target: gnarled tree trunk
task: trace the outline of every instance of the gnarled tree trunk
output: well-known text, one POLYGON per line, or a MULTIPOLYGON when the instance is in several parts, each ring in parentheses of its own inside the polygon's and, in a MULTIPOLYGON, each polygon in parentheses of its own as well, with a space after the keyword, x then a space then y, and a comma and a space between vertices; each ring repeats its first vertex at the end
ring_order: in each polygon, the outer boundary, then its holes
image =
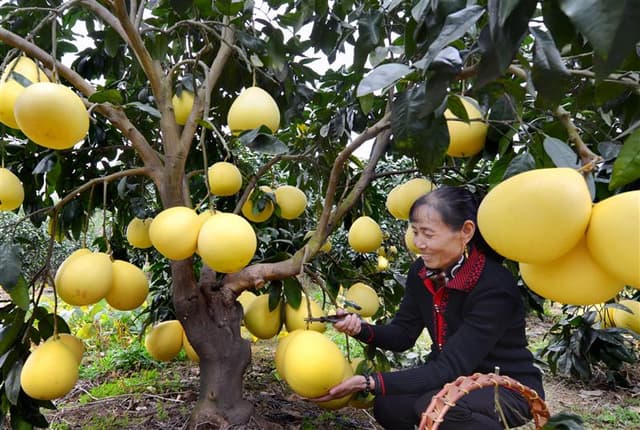
POLYGON ((214 273, 204 267, 200 281, 196 283, 191 260, 171 262, 172 271, 174 302, 178 318, 188 334, 189 340, 200 357, 200 392, 197 404, 193 411, 189 425, 189 429, 217 429, 248 422, 253 412, 253 405, 243 398, 243 375, 251 359, 250 342, 240 336, 240 325, 242 317, 242 309, 239 303, 235 301, 236 294, 228 288, 217 286, 214 273))

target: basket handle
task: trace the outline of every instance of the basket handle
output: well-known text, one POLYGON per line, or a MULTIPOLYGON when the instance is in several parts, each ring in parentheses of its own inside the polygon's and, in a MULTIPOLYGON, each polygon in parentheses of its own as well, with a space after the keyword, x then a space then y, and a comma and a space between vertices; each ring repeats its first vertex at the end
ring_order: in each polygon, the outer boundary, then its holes
POLYGON ((535 424, 535 428, 539 429, 547 422, 550 417, 550 413, 544 400, 540 398, 536 391, 507 376, 494 373, 477 373, 467 376, 462 376, 450 383, 445 384, 443 388, 433 397, 425 412, 423 412, 421 421, 419 426, 419 430, 436 430, 444 420, 444 416, 450 408, 454 406, 459 399, 473 390, 494 386, 501 386, 521 394, 529 403, 535 424))

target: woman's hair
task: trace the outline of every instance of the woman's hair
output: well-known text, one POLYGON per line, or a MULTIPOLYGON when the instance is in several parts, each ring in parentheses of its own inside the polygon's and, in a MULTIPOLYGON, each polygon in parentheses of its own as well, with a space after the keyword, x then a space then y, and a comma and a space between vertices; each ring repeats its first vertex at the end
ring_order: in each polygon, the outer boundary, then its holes
POLYGON ((475 231, 470 243, 489 256, 499 260, 505 259, 486 243, 479 230, 477 223, 477 214, 480 201, 470 190, 463 186, 452 186, 444 185, 430 192, 419 197, 413 204, 410 209, 409 218, 411 222, 415 221, 415 216, 417 209, 423 206, 428 206, 436 210, 445 224, 453 230, 460 230, 466 221, 469 220, 473 222, 475 226, 475 231))

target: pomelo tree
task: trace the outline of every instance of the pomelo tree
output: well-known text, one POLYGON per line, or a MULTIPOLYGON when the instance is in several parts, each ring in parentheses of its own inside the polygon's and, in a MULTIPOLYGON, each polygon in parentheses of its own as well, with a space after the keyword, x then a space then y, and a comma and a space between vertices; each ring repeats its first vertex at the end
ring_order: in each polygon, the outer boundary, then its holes
MULTIPOLYGON (((52 241, 62 231, 68 238, 81 239, 92 214, 104 212, 104 237, 94 245, 115 258, 129 259, 124 231, 132 218, 149 218, 168 208, 181 206, 201 212, 212 209, 239 214, 248 201, 254 216, 275 201, 261 188, 295 184, 308 198, 305 214, 292 220, 279 217, 279 208, 267 221, 253 221, 259 244, 247 267, 232 273, 216 273, 196 254, 176 259, 165 258, 150 247, 147 251, 169 267, 169 278, 157 285, 158 296, 168 297, 200 360, 200 396, 189 425, 208 423, 211 428, 247 423, 253 410, 242 394, 243 374, 250 360, 250 346, 240 335, 241 307, 235 299, 242 291, 270 285, 276 299, 282 290, 300 299, 299 274, 308 273, 335 293, 341 281, 358 281, 358 270, 392 302, 402 294, 391 273, 374 273, 375 259, 349 250, 345 231, 359 216, 369 216, 388 229, 403 232, 406 225, 392 219, 385 207, 386 194, 397 184, 415 177, 427 177, 435 184, 468 184, 481 194, 522 171, 565 166, 582 172, 594 201, 638 188, 640 173, 640 60, 637 54, 640 8, 636 3, 574 0, 539 2, 534 0, 338 2, 229 1, 19 1, 4 2, 0 8, 0 52, 6 85, 14 85, 0 99, 0 108, 15 114, 18 127, 3 120, 0 142, 1 164, 23 183, 22 213, 37 225, 51 220, 52 241), (208 166, 223 161, 234 163, 243 175, 241 191, 232 195, 212 196, 207 179, 208 166), (84 114, 64 113, 71 95, 52 85, 62 85, 82 100, 91 124, 79 142, 63 140, 73 131, 84 130, 84 114), (275 103, 279 118, 256 98, 230 113, 233 102, 249 87, 262 89, 275 103), (10 62, 22 54, 35 61, 50 82, 26 77, 10 62), (36 95, 7 107, 8 95, 31 88, 36 95), (343 241, 328 256, 319 252, 331 235, 343 241), (62 137, 39 136, 45 124, 62 137), (364 160, 353 153, 370 144, 364 160), (55 88, 53 99, 35 90, 55 88), (266 110, 269 116, 256 124, 252 121, 266 110), (43 111, 39 122, 31 115, 43 111)), ((53 322, 65 323, 37 305, 44 287, 51 284, 56 267, 46 264, 37 270, 20 264, 20 243, 2 247, 0 282, 14 300, 1 310, 0 354, 4 380, 3 415, 10 411, 13 422, 41 424, 40 406, 47 405, 22 393, 18 380, 30 346, 48 337, 53 322)), ((2 235, 12 236, 12 226, 4 225, 2 235)))

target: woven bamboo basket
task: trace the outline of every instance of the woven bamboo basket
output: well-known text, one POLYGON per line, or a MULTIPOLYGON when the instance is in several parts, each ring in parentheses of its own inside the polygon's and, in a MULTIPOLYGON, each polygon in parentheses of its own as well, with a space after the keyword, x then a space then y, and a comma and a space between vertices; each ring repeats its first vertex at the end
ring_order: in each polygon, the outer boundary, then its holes
POLYGON ((521 394, 529 403, 533 417, 536 429, 541 429, 548 420, 550 416, 549 411, 543 399, 538 396, 537 392, 532 389, 509 377, 493 373, 478 373, 468 376, 461 376, 454 381, 446 384, 432 399, 429 405, 423 414, 418 430, 437 430, 445 415, 449 409, 455 405, 457 401, 465 395, 474 390, 493 386, 496 387, 501 386, 521 394))

